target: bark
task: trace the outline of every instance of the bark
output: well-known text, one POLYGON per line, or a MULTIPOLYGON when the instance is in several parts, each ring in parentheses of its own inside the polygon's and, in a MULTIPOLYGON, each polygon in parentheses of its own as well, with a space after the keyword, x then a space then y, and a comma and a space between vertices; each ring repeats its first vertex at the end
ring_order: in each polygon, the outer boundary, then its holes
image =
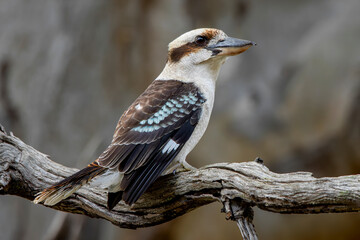
MULTIPOLYGON (((106 207, 107 192, 87 185, 67 199, 50 208, 67 212, 81 214, 96 218, 102 218, 120 227, 127 228, 135 228, 152 226, 169 221, 196 208, 216 201, 224 204, 223 210, 226 214, 227 219, 236 220, 238 225, 242 232, 245 239, 257 239, 252 221, 253 216, 252 207, 256 206, 263 210, 279 213, 325 213, 356 212, 360 211, 360 175, 333 177, 316 178, 307 172, 299 172, 280 174, 271 172, 259 158, 254 161, 238 163, 219 163, 203 167, 197 170, 170 174, 159 178, 153 186, 131 207, 121 202, 110 212, 106 207)), ((33 200, 36 193, 75 172, 76 169, 66 167, 54 162, 46 155, 36 150, 11 134, 6 133, 2 128, 0 134, 0 194, 5 195, 10 194, 33 200)))

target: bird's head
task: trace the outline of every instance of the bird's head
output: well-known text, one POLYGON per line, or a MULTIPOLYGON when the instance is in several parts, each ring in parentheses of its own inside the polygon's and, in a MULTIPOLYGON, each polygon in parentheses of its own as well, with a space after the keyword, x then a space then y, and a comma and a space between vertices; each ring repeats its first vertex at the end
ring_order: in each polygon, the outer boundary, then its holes
POLYGON ((195 73, 204 74, 209 73, 214 76, 215 80, 216 80, 220 67, 225 61, 227 57, 239 54, 245 51, 252 46, 257 44, 250 41, 229 37, 221 30, 210 28, 203 28, 197 29, 185 33, 177 38, 168 45, 168 54, 167 65, 164 70, 162 75, 175 75, 179 78, 188 78, 197 74, 195 73))
POLYGON ((219 61, 225 57, 239 54, 245 51, 256 43, 250 41, 228 37, 223 31, 211 28, 202 28, 200 29, 196 29, 183 34, 169 44, 168 53, 168 60, 170 63, 185 62, 185 61, 191 64, 200 64, 210 60, 214 59, 219 61))

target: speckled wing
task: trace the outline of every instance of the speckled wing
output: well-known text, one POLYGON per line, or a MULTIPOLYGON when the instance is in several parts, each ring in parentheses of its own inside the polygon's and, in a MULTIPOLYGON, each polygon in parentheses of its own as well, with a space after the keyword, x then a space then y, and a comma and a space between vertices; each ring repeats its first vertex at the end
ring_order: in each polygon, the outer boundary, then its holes
POLYGON ((122 195, 122 199, 129 204, 134 203, 149 186, 166 168, 176 156, 190 137, 200 118, 203 104, 206 100, 194 83, 186 83, 175 80, 155 80, 144 92, 129 108, 121 117, 115 131, 112 142, 108 148, 102 153, 98 160, 99 165, 108 168, 118 168, 119 171, 124 172, 124 177, 121 183, 122 195))

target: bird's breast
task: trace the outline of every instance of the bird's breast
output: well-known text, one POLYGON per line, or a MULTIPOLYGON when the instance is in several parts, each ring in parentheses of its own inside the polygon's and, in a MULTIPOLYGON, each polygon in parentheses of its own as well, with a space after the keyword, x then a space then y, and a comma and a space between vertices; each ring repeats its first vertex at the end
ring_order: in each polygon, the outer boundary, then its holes
POLYGON ((215 86, 214 84, 210 83, 203 86, 198 86, 203 95, 206 99, 206 100, 203 105, 202 108, 201 116, 198 123, 195 128, 191 136, 177 156, 174 161, 176 164, 176 162, 180 162, 180 163, 186 160, 186 157, 192 150, 200 140, 203 135, 204 134, 209 122, 213 107, 214 102, 215 86))

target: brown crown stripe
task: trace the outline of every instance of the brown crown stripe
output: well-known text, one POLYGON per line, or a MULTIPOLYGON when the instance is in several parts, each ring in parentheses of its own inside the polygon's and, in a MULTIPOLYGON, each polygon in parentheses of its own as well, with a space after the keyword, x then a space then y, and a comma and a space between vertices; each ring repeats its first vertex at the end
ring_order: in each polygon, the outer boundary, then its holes
POLYGON ((209 39, 212 39, 215 35, 219 34, 219 30, 215 29, 207 29, 209 30, 205 30, 201 35, 209 39))

